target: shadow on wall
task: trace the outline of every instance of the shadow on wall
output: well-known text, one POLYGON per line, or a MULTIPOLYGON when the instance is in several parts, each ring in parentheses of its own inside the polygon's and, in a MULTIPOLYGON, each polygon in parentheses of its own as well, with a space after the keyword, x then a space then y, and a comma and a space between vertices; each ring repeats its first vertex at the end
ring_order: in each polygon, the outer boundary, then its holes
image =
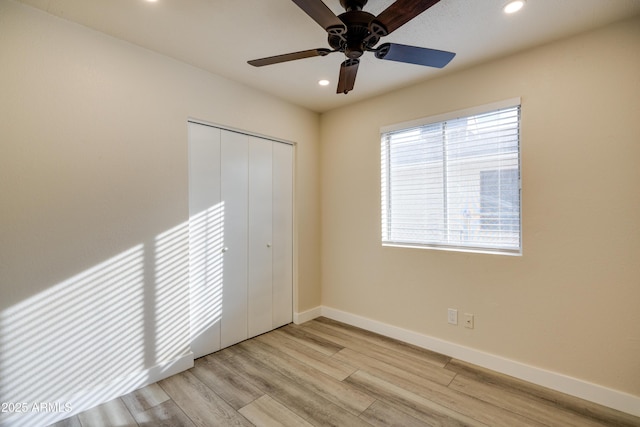
POLYGON ((220 319, 222 306, 222 206, 216 206, 157 236, 151 241, 137 245, 0 312, 0 401, 3 406, 0 415, 0 426, 29 426, 50 424, 155 381, 178 359, 190 354, 190 339, 220 319), (197 315, 190 319, 189 276, 200 284, 196 307, 191 308, 197 315), (191 261, 189 257, 190 242, 195 242, 191 261))

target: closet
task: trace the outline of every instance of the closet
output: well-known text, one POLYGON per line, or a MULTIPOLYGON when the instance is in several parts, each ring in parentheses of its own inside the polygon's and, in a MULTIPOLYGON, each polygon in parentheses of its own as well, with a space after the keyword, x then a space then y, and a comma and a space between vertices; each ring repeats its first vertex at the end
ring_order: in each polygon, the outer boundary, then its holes
POLYGON ((189 273, 191 312, 191 344, 194 357, 199 357, 292 322, 293 251, 293 145, 203 124, 189 122, 189 273))

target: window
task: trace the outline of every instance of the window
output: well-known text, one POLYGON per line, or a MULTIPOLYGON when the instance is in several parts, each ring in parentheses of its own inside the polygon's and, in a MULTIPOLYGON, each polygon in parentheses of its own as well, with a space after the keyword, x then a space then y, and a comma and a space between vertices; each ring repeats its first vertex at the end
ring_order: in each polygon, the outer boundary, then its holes
POLYGON ((387 245, 412 246, 513 254, 521 253, 520 202, 521 198, 519 144, 520 100, 519 99, 384 128, 381 136, 382 244, 387 245))

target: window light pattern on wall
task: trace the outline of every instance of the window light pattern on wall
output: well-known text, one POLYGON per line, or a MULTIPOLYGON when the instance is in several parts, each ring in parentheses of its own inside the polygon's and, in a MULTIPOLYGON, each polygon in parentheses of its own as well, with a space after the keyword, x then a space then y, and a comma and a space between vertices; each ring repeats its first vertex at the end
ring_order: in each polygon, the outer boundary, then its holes
POLYGON ((506 102, 436 117, 383 129, 381 140, 382 241, 384 245, 417 246, 448 249, 517 254, 521 253, 520 204, 521 195, 520 176, 519 141, 520 106, 518 99, 506 102))

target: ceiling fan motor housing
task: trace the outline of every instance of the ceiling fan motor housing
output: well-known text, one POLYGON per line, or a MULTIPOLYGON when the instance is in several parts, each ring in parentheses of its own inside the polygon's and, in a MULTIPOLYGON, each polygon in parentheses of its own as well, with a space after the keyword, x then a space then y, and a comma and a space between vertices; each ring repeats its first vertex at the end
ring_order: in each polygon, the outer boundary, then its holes
MULTIPOLYGON (((359 58, 364 52, 373 48, 380 38, 378 34, 372 34, 370 30, 372 21, 375 21, 375 16, 370 13, 360 10, 348 10, 337 17, 343 21, 347 28, 346 34, 343 35, 329 34, 328 42, 331 47, 336 50, 344 53, 349 58, 359 58)), ((360 0, 360 3, 366 3, 366 0, 360 0)), ((346 2, 341 0, 341 4, 346 2)))

